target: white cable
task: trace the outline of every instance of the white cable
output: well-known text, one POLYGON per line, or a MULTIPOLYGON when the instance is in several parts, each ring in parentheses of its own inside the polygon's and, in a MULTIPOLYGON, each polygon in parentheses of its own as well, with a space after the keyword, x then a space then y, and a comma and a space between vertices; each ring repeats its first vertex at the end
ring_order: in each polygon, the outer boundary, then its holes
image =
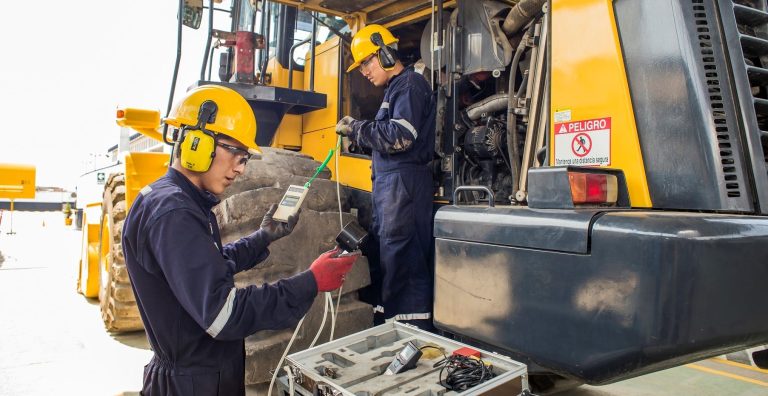
POLYGON ((328 301, 330 297, 330 292, 324 292, 324 301, 323 305, 324 307, 324 311, 320 326, 315 336, 310 344, 307 349, 312 348, 315 344, 319 338, 322 331, 325 325, 329 309, 328 308, 328 301))
POLYGON ((287 373, 289 385, 289 396, 294 396, 295 393, 294 384, 293 374, 291 368, 287 364, 284 368, 284 369, 287 373))
POLYGON ((335 329, 335 312, 333 304, 333 300, 332 296, 331 296, 328 301, 328 305, 330 310, 331 320, 331 327, 330 334, 334 334, 333 333, 335 329))
MULTIPOLYGON (((340 193, 340 172, 339 161, 342 139, 339 135, 335 159, 336 176, 337 198, 339 209, 340 230, 343 230, 344 227, 342 213, 342 207, 340 193)), ((333 305, 332 298, 330 304, 332 311, 331 326, 330 333, 330 337, 329 341, 332 341, 334 335, 336 319, 338 313, 338 309, 342 293, 343 282, 338 291, 338 299, 337 306, 335 312, 333 309, 333 305)))
MULTIPOLYGON (((333 312, 331 320, 331 328, 329 342, 334 340, 334 333, 335 329, 336 319, 338 315, 340 303, 341 298, 343 289, 343 282, 342 284, 338 290, 338 293, 336 309, 333 312)), ((333 306, 332 301, 331 302, 331 306, 333 306)))
POLYGON ((306 316, 306 314, 298 323, 294 332, 289 342, 276 367, 269 385, 267 396, 272 396, 272 390, 280 368, 284 359, 287 355, 290 349, 306 316))

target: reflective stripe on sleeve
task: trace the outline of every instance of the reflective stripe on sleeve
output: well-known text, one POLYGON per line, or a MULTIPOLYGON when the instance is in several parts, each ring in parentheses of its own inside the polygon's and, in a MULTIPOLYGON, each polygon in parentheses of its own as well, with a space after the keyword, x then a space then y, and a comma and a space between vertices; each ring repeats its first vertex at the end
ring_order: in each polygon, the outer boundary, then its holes
POLYGON ((215 338, 220 332, 228 321, 231 315, 235 297, 236 292, 236 288, 234 286, 230 291, 224 304, 221 310, 214 321, 211 325, 206 331, 210 336, 215 338))
POLYGON ((389 102, 382 102, 380 108, 381 109, 389 109, 389 102))
POLYGON ((418 133, 416 130, 407 120, 403 119, 392 119, 391 121, 395 122, 404 127, 409 131, 410 131, 414 138, 414 140, 418 138, 418 133))
POLYGON ((145 197, 149 192, 153 191, 152 190, 151 186, 147 185, 145 187, 140 190, 140 194, 144 195, 145 197))

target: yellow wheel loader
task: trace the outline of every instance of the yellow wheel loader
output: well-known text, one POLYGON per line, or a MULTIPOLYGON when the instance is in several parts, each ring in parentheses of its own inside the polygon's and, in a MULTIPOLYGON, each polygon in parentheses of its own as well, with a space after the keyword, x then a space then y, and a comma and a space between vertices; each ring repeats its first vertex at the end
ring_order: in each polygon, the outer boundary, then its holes
MULTIPOLYGON (((79 184, 78 198, 85 207, 79 216, 82 230, 82 241, 77 286, 78 292, 89 298, 98 298, 104 323, 107 330, 114 332, 124 332, 144 329, 142 324, 125 265, 121 244, 122 226, 129 207, 141 188, 160 177, 166 172, 169 158, 166 153, 140 152, 130 152, 124 155, 119 164, 88 173, 80 179, 98 181, 102 183, 91 183, 89 187, 104 185, 100 197, 90 197, 96 202, 89 202, 84 183, 79 184)), ((120 109, 118 113, 118 125, 131 127, 145 135, 155 139, 159 138, 157 127, 161 121, 157 111, 148 111, 137 109, 120 109)))

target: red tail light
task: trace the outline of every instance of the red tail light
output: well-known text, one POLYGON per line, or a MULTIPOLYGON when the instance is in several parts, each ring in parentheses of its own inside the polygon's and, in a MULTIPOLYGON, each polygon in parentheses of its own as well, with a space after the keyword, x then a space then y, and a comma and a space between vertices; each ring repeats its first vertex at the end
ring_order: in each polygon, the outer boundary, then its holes
POLYGON ((618 184, 616 176, 610 174, 582 173, 570 171, 568 175, 571 188, 571 193, 574 204, 616 204, 618 193, 618 184))

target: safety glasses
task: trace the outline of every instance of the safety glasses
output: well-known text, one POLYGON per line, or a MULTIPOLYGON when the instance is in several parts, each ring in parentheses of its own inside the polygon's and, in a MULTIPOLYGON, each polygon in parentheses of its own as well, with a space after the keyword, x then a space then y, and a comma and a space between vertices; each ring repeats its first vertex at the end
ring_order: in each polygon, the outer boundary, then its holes
POLYGON ((231 154, 236 160, 239 165, 241 164, 244 165, 252 158, 252 155, 245 149, 224 143, 220 141, 216 141, 216 145, 220 146, 231 154))
POLYGON ((359 69, 361 73, 365 73, 373 60, 376 56, 376 54, 372 54, 374 55, 371 55, 360 63, 360 65, 359 69))

